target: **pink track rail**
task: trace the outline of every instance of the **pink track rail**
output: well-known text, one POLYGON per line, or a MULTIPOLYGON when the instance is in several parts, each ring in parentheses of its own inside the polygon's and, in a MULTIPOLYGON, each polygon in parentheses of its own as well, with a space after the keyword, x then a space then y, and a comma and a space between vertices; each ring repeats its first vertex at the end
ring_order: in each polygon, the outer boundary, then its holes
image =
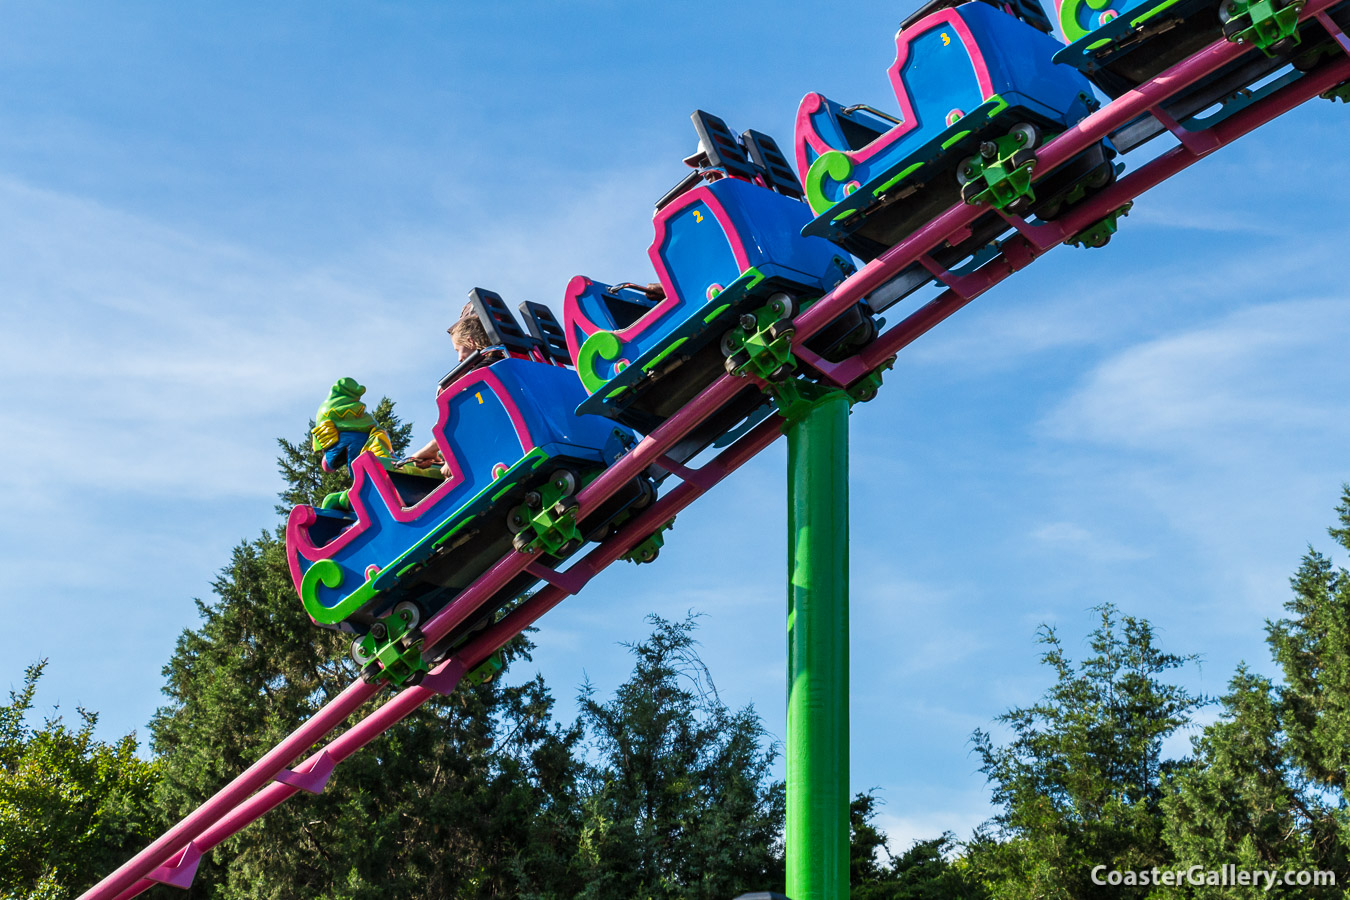
MULTIPOLYGON (((721 376, 578 494, 580 520, 653 464, 661 464, 683 481, 566 570, 558 572, 539 563, 536 554, 509 553, 423 626, 428 647, 465 621, 523 571, 548 584, 437 666, 421 685, 404 690, 297 766, 287 767, 337 728, 382 689, 357 680, 225 788, 82 896, 81 900, 121 900, 135 896, 157 883, 188 887, 201 856, 302 789, 316 793, 326 784, 335 766, 434 696, 451 693, 462 676, 662 525, 781 435, 777 419, 766 420, 704 466, 692 470, 673 464, 663 454, 746 386, 743 378, 721 376)), ((959 240, 985 209, 957 204, 870 263, 795 319, 797 342, 803 342, 844 311, 916 261, 927 268, 947 289, 849 359, 832 364, 801 348, 797 356, 835 384, 851 384, 988 289, 1076 233, 1200 159, 1302 103, 1350 79, 1350 56, 1305 76, 1231 118, 1201 132, 1174 131, 1181 143, 1092 197, 1051 224, 1033 225, 1009 216, 1017 235, 1003 243, 1000 255, 971 274, 956 276, 935 265, 928 254, 947 239, 959 240)), ((1177 92, 1249 50, 1221 41, 1190 57, 1061 134, 1039 151, 1036 181, 1141 113, 1149 112, 1177 92)), ((1316 17, 1350 55, 1350 43, 1324 12, 1337 0, 1309 0, 1300 18, 1316 17)))

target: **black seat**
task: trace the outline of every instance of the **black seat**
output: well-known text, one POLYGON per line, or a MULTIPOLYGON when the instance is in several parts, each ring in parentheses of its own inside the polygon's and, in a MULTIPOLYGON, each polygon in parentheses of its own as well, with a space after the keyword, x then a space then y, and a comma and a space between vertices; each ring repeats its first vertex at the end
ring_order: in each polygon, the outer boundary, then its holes
POLYGON ((474 288, 469 294, 471 303, 487 334, 490 344, 501 346, 510 352, 528 355, 538 345, 539 341, 522 330, 501 296, 493 291, 481 288, 474 288))
POLYGON ((802 199, 803 193, 799 180, 775 141, 768 135, 751 129, 743 132, 741 139, 751 160, 762 172, 762 176, 768 187, 794 199, 802 199))
POLYGON ((538 344, 545 358, 562 365, 571 365, 571 360, 566 341, 565 333, 550 309, 545 305, 529 301, 524 301, 518 306, 528 331, 538 344))
POLYGON ((691 116, 709 167, 723 168, 729 176, 737 177, 752 181, 759 171, 750 161, 735 135, 721 118, 701 110, 696 110, 691 116))

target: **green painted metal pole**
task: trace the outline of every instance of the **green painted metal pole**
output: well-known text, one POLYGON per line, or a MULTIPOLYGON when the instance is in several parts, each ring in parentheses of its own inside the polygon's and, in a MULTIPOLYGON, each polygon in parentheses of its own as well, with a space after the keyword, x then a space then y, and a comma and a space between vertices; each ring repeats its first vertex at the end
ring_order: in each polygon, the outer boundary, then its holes
POLYGON ((849 894, 848 762, 849 758, 848 671, 848 442, 849 396, 837 390, 812 398, 786 428, 788 439, 789 596, 788 621, 787 817, 786 826, 787 895, 794 900, 845 900, 849 894))

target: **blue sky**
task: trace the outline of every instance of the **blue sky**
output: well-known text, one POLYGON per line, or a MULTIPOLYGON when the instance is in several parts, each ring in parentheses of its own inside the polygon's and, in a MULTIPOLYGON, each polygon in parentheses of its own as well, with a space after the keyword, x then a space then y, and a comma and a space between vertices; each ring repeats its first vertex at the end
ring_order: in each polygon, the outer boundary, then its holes
MULTIPOLYGON (((160 669, 235 542, 274 524, 276 436, 298 437, 333 379, 346 374, 393 398, 424 434, 434 420, 433 385, 452 360, 445 328, 474 285, 557 306, 572 274, 614 281, 646 278, 651 202, 679 178, 694 141, 687 114, 700 107, 789 143, 796 103, 805 91, 895 109, 885 75, 903 6, 853 3, 846 22, 813 7, 743 3, 711 13, 610 3, 546 4, 332 3, 192 5, 0 3, 0 361, 11 411, 3 445, 0 608, 11 627, 0 683, 17 684, 27 662, 50 658, 39 703, 99 710, 105 738, 141 729, 162 699, 160 669)), ((1143 197, 1106 250, 1057 249, 905 351, 878 399, 855 410, 852 435, 852 785, 881 790, 883 823, 899 844, 952 829, 962 836, 991 812, 967 739, 1009 707, 1034 702, 1047 683, 1034 640, 1038 624, 1054 624, 1077 657, 1100 602, 1154 621, 1166 649, 1204 656, 1184 677, 1195 691, 1219 694, 1239 659, 1270 673, 1262 621, 1279 615, 1290 575, 1310 542, 1324 550, 1350 447, 1350 294, 1344 280, 1350 186, 1326 166, 1350 133, 1350 107, 1316 100, 1143 197)), ((642 638, 646 613, 702 612, 703 655, 729 704, 754 703, 775 735, 784 735, 784 450, 778 445, 681 516, 656 566, 613 568, 541 621, 536 660, 568 715, 582 679, 612 689, 630 668, 620 642, 642 638)))

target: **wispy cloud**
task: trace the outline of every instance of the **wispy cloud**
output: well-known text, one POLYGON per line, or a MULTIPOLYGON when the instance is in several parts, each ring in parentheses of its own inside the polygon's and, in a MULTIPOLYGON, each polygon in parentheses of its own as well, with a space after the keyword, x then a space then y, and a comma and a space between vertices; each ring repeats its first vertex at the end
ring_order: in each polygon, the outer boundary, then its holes
POLYGON ((1343 387, 1350 386, 1350 374, 1341 363, 1350 330, 1350 298, 1272 303, 1245 309, 1202 327, 1139 344, 1106 359, 1042 424, 1056 438, 1167 452, 1212 453, 1219 445, 1231 447, 1245 435, 1253 440, 1275 433, 1346 431, 1343 387))
POLYGON ((952 832, 958 841, 969 840, 976 828, 990 818, 996 811, 986 801, 983 805, 973 798, 969 804, 926 809, 921 814, 903 815, 883 807, 876 813, 876 823, 887 836, 891 854, 898 856, 919 841, 936 839, 946 832, 952 832))
POLYGON ((1045 546, 1047 550, 1058 553, 1070 553, 1097 562, 1111 562, 1146 558, 1149 554, 1112 538, 1097 535, 1077 524, 1062 521, 1048 523, 1033 530, 1030 534, 1033 539, 1045 546))

